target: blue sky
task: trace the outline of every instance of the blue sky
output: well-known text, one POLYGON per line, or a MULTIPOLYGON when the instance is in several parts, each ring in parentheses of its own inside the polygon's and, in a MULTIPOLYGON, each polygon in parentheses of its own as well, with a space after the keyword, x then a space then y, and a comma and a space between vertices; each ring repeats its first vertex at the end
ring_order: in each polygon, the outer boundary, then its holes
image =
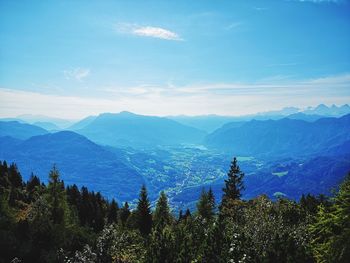
POLYGON ((320 104, 341 104, 350 102, 350 3, 346 1, 323 1, 319 0, 289 1, 280 0, 270 1, 21 1, 2 1, 0 3, 0 116, 15 116, 21 114, 41 114, 67 118, 80 118, 86 115, 127 110, 143 114, 162 115, 185 114, 189 115, 212 114, 237 115, 277 109, 287 106, 305 107, 320 104))

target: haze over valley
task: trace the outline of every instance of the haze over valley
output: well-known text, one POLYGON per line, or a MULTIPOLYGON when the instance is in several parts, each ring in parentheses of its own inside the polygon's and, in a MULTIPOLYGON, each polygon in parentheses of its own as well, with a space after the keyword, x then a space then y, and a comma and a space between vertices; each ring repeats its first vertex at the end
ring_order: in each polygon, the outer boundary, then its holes
POLYGON ((24 178, 28 180, 31 173, 37 174, 44 182, 53 164, 59 167, 64 181, 68 184, 75 184, 88 187, 120 202, 128 201, 132 203, 137 200, 137 191, 144 183, 149 190, 151 199, 155 201, 160 191, 165 190, 174 209, 188 208, 192 209, 202 190, 212 187, 219 200, 221 191, 232 156, 237 156, 242 168, 246 173, 246 181, 247 189, 244 193, 244 198, 251 198, 265 193, 272 199, 282 196, 298 200, 303 193, 322 194, 330 193, 350 168, 350 109, 349 105, 335 106, 320 105, 303 111, 292 107, 276 111, 236 117, 212 115, 206 116, 181 116, 159 117, 139 115, 130 112, 106 113, 88 117, 66 126, 69 121, 41 116, 21 116, 11 119, 2 119, 0 123, 0 158, 17 164, 24 178))

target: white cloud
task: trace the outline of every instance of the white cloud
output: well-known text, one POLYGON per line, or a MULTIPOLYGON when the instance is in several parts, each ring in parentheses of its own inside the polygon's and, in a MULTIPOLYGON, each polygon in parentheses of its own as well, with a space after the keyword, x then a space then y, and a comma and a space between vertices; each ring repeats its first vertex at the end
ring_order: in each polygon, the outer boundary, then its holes
POLYGON ((344 104, 350 102, 350 74, 339 75, 313 79, 295 80, 279 76, 267 78, 251 83, 211 83, 182 86, 166 85, 145 85, 134 87, 111 86, 100 89, 100 95, 93 97, 63 96, 43 94, 41 93, 0 88, 0 117, 12 117, 22 114, 46 114, 54 117, 69 118, 80 118, 90 115, 95 115, 102 112, 117 112, 125 110, 147 115, 157 115, 161 116, 182 114, 191 115, 216 114, 225 115, 240 115, 278 109, 288 106, 295 106, 301 108, 309 106, 315 106, 321 103, 329 104, 344 104))
POLYGON ((63 73, 66 79, 74 79, 80 81, 81 81, 85 78, 89 76, 90 72, 90 69, 82 68, 73 68, 75 69, 65 70, 64 69, 63 73))
POLYGON ((176 33, 167 29, 161 28, 162 27, 144 26, 140 26, 136 24, 122 23, 120 23, 116 25, 116 30, 121 33, 133 34, 134 35, 148 37, 157 38, 167 40, 179 41, 183 41, 183 39, 176 33))

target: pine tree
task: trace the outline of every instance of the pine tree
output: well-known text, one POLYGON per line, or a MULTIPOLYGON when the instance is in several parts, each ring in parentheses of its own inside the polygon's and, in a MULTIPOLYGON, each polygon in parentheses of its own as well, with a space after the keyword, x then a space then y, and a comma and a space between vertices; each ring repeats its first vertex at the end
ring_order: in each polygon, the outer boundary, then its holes
POLYGON ((182 209, 180 209, 177 221, 178 223, 183 220, 183 216, 184 217, 182 209))
POLYGON ((18 169, 16 164, 11 164, 8 170, 9 179, 12 185, 12 187, 17 188, 18 188, 22 187, 23 183, 22 181, 22 177, 18 169))
POLYGON ((109 207, 108 216, 107 214, 107 219, 109 224, 114 223, 118 222, 117 221, 118 213, 119 208, 117 203, 114 198, 113 200, 112 198, 112 201, 109 207))
POLYGON ((197 204, 197 212, 200 217, 209 221, 213 218, 214 214, 214 199, 212 191, 210 194, 203 189, 199 200, 197 204))
POLYGON ((58 224, 64 223, 64 221, 66 217, 65 212, 67 212, 68 208, 65 190, 64 185, 60 178, 59 173, 55 166, 54 166, 52 170, 50 171, 49 176, 49 183, 47 187, 47 196, 48 202, 51 208, 51 218, 53 222, 53 223, 58 224))
POLYGON ((158 200, 155 211, 154 212, 154 225, 158 227, 162 228, 166 225, 170 224, 171 222, 171 216, 167 198, 166 194, 162 191, 158 200))
POLYGON ((228 173, 228 179, 225 180, 225 188, 223 188, 224 193, 222 199, 222 201, 220 209, 221 209, 226 206, 228 206, 230 202, 236 200, 240 200, 242 190, 244 190, 243 180, 244 174, 240 169, 238 165, 237 164, 237 160, 235 156, 232 162, 230 170, 228 173))
POLYGON ((192 217, 191 213, 189 209, 190 208, 187 208, 184 216, 184 219, 188 219, 192 217))
POLYGON ((208 193, 208 198, 210 203, 213 210, 213 214, 216 207, 215 201, 215 197, 211 187, 210 186, 208 193))
POLYGON ((148 197, 147 191, 145 185, 143 185, 141 189, 139 198, 136 211, 137 221, 138 228, 141 234, 145 236, 149 234, 151 232, 152 224, 152 216, 150 207, 150 203, 148 197))
POLYGON ((79 190, 77 186, 78 185, 73 184, 73 186, 68 186, 66 190, 67 194, 67 198, 70 205, 74 206, 75 209, 78 209, 81 203, 81 195, 79 190))
POLYGON ((315 222, 309 227, 313 236, 313 239, 311 243, 317 262, 348 262, 350 255, 350 172, 340 186, 339 192, 335 196, 333 205, 330 207, 326 207, 321 204, 315 222))
POLYGON ((119 213, 119 217, 120 221, 122 224, 123 225, 125 225, 130 215, 130 212, 128 202, 125 202, 124 206, 120 209, 119 213))

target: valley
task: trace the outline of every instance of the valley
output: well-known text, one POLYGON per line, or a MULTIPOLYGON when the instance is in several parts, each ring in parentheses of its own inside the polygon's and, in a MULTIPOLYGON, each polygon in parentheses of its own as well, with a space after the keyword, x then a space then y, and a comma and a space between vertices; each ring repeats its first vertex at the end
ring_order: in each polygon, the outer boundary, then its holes
MULTIPOLYGON (((120 202, 128 201, 133 208, 137 201, 137 191, 144 183, 149 191, 150 199, 153 205, 161 191, 165 191, 174 210, 189 208, 193 210, 202 190, 212 188, 217 201, 221 201, 222 187, 233 156, 238 157, 239 165, 245 173, 245 188, 243 198, 250 199, 263 194, 275 199, 281 196, 298 201, 302 194, 329 194, 334 186, 338 184, 350 169, 350 115, 335 117, 326 117, 310 121, 294 119, 304 115, 292 114, 292 118, 268 119, 271 114, 257 115, 257 119, 233 121, 227 123, 210 133, 166 118, 138 115, 127 112, 116 114, 104 114, 83 119, 66 130, 56 131, 48 131, 35 125, 13 120, 0 122, 1 131, 0 142, 0 159, 16 163, 26 181, 32 173, 45 182, 49 171, 54 164, 58 168, 64 181, 71 185, 86 186, 91 190, 100 192, 109 199, 116 198, 120 202)), ((210 128, 228 118, 211 116, 207 123, 210 128)), ((200 118, 194 117, 193 123, 205 124, 205 117, 200 118)))

